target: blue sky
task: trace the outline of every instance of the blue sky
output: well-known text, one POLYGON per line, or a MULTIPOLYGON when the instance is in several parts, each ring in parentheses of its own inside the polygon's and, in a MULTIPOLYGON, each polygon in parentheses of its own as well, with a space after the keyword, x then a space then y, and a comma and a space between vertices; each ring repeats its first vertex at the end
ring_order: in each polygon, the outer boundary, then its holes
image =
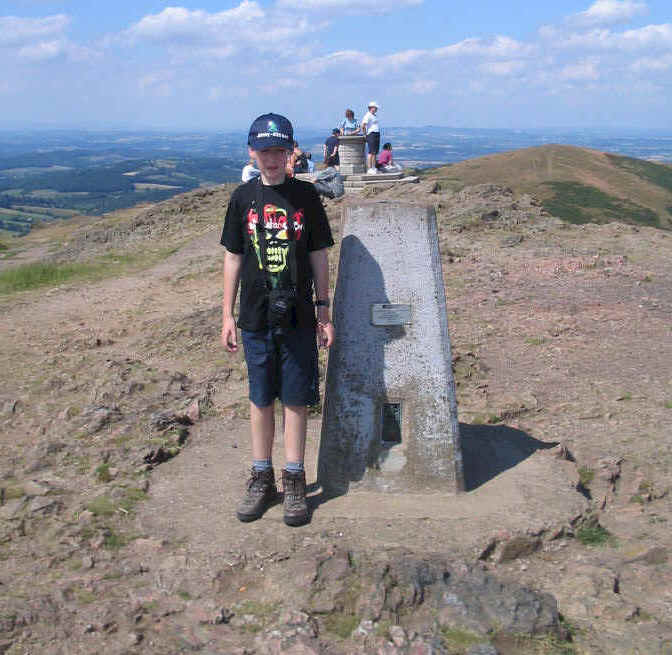
POLYGON ((360 118, 369 99, 379 102, 382 125, 514 128, 559 127, 672 128, 672 5, 669 0, 569 0, 547 3, 513 0, 241 0, 227 1, 95 0, 2 0, 0 7, 0 126, 143 127, 194 129, 246 129, 254 116, 271 110, 285 114, 302 127, 332 127, 350 106, 360 118))

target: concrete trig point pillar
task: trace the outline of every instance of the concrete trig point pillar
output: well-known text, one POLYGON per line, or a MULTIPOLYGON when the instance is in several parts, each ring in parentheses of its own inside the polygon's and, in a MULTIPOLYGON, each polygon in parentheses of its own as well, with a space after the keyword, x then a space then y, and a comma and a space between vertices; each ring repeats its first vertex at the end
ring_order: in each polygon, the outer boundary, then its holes
POLYGON ((390 492, 439 490, 454 493, 464 489, 455 386, 451 366, 451 353, 435 211, 430 207, 386 202, 368 202, 344 207, 342 218, 342 239, 333 314, 337 337, 329 355, 317 479, 327 496, 344 494, 351 485, 390 492))
POLYGON ((339 136, 339 172, 343 175, 358 175, 366 172, 364 149, 365 151, 365 137, 362 135, 351 135, 349 136, 339 136))

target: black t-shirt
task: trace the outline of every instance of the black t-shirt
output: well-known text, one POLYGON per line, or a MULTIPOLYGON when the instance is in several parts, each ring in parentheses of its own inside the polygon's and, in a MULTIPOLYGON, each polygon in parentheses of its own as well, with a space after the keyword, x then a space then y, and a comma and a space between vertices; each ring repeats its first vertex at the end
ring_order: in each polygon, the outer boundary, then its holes
MULTIPOLYGON (((284 183, 274 186, 262 186, 264 207, 263 214, 265 229, 268 266, 272 286, 291 286, 291 276, 288 263, 290 233, 287 229, 288 219, 293 220, 296 263, 297 291, 297 305, 293 323, 300 326, 315 325, 315 313, 313 303, 313 277, 309 257, 310 252, 329 247, 334 244, 326 214, 314 186, 310 183, 287 177, 284 183)), ((230 199, 220 243, 230 252, 243 255, 241 275, 241 287, 239 328, 255 331, 267 329, 268 292, 266 275, 261 266, 261 257, 257 229, 258 215, 256 207, 257 186, 260 180, 256 178, 236 188, 230 199)))
POLYGON ((338 137, 334 136, 331 136, 326 139, 325 143, 327 150, 327 155, 329 157, 339 143, 338 137))

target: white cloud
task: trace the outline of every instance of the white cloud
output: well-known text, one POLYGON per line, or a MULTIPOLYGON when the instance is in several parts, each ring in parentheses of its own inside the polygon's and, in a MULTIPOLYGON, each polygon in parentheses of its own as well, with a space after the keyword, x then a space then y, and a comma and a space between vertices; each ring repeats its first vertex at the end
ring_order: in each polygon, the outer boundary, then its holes
POLYGON ((523 56, 531 54, 535 48, 533 45, 523 43, 509 37, 503 36, 497 36, 489 40, 477 38, 470 38, 454 44, 429 51, 435 56, 441 57, 446 56, 454 56, 465 55, 499 57, 523 56))
POLYGON ((43 61, 56 58, 66 53, 67 46, 67 42, 60 40, 46 41, 24 46, 18 51, 19 58, 35 61, 43 61))
POLYGON ((191 10, 181 7, 168 7, 158 14, 147 15, 126 31, 129 36, 141 40, 164 42, 187 41, 225 41, 229 39, 236 39, 238 30, 259 22, 264 18, 264 12, 256 1, 244 0, 238 7, 212 14, 202 10, 191 10))
MULTIPOLYGON (((278 43, 290 41, 301 35, 318 31, 328 24, 323 22, 311 22, 305 17, 297 17, 286 12, 279 13, 272 9, 266 12, 255 0, 243 0, 239 5, 231 9, 213 13, 202 10, 192 10, 182 7, 169 7, 157 14, 147 15, 129 28, 120 37, 134 44, 149 43, 166 46, 180 61, 197 59, 202 64, 207 58, 222 59, 229 58, 244 49, 257 54, 273 50, 277 58, 290 57, 295 59, 298 55, 298 49, 293 51, 278 50, 278 43), (264 34, 263 39, 258 36, 264 34)), ((107 45, 112 45, 119 38, 110 37, 107 45)), ((310 51, 306 45, 301 48, 306 56, 310 51)))
POLYGON ((657 72, 666 71, 672 69, 672 54, 671 54, 657 58, 649 58, 647 57, 638 59, 630 65, 630 70, 636 73, 657 72))
POLYGON ((579 13, 572 17, 573 21, 581 25, 590 26, 613 24, 630 20, 636 15, 646 12, 647 6, 645 2, 641 2, 634 0, 597 0, 586 10, 579 13))
MULTIPOLYGON (((298 74, 308 76, 319 76, 330 70, 350 71, 376 78, 391 73, 402 73, 418 65, 435 64, 442 61, 448 62, 462 58, 497 57, 523 57, 534 53, 536 47, 502 36, 487 40, 475 38, 464 40, 456 44, 427 50, 416 49, 400 51, 386 55, 371 55, 366 52, 355 50, 337 51, 296 64, 295 68, 298 74)), ((509 70, 513 69, 514 65, 508 62, 509 70)))
POLYGON ((62 34, 70 23, 70 17, 61 14, 39 18, 25 18, 13 16, 0 16, 0 47, 20 45, 26 44, 37 39, 42 39, 62 34))
POLYGON ((275 78, 259 86, 259 88, 262 92, 270 94, 282 90, 290 90, 305 86, 303 82, 293 77, 278 77, 280 78, 275 78))
POLYGON ((72 61, 84 61, 96 58, 100 54, 86 47, 75 44, 68 39, 65 33, 70 23, 70 17, 63 14, 59 14, 40 18, 23 18, 12 16, 0 16, 0 49, 4 49, 1 55, 6 61, 15 58, 24 62, 33 62, 38 63, 61 58, 66 58, 72 61))
POLYGON ((593 81, 600 78, 600 74, 597 67, 598 67, 599 61, 595 59, 587 59, 564 67, 559 74, 560 79, 568 81, 593 81))
POLYGON ((361 0, 278 0, 277 3, 278 8, 284 9, 327 12, 333 12, 353 14, 380 14, 390 12, 407 7, 420 5, 425 0, 369 0, 366 3, 361 0))
POLYGON ((564 33, 554 27, 546 26, 539 30, 540 37, 544 40, 546 46, 553 48, 585 50, 611 50, 629 52, 640 50, 649 50, 653 48, 672 51, 672 24, 651 25, 622 32, 615 32, 606 28, 602 28, 581 32, 564 33))
POLYGON ((632 48, 648 48, 657 47, 672 50, 672 24, 668 24, 650 25, 637 29, 630 30, 623 32, 619 39, 625 46, 632 48))
POLYGON ((527 67, 526 62, 518 60, 509 60, 507 61, 491 61, 481 64, 479 68, 482 72, 501 77, 510 76, 520 72, 527 67))
POLYGON ((433 92, 438 86, 438 82, 435 80, 428 80, 424 79, 414 81, 410 86, 410 91, 418 95, 422 95, 433 92))

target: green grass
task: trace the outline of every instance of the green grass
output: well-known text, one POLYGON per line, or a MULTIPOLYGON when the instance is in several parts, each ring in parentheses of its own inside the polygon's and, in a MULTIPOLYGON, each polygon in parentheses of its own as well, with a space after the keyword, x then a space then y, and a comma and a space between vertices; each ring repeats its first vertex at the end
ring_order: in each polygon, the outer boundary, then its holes
POLYGON ((587 523, 578 528, 576 535, 577 540, 584 545, 589 546, 615 545, 616 541, 609 531, 597 523, 587 523))
POLYGON ((113 501, 106 496, 99 496, 87 504, 87 509, 95 515, 93 516, 112 516, 116 511, 116 507, 113 501))
POLYGON ((570 223, 579 224, 594 222, 604 222, 617 221, 659 227, 659 217, 654 211, 630 201, 621 199, 605 193, 594 187, 575 182, 563 181, 547 182, 543 184, 554 192, 553 198, 544 201, 544 208, 553 215, 570 223))
POLYGON ((119 550, 124 547, 129 543, 129 539, 126 535, 115 533, 114 531, 110 531, 105 537, 103 543, 103 547, 108 550, 112 550, 114 551, 119 550))
POLYGON ((125 490, 124 497, 119 501, 118 506, 127 512, 130 512, 134 508, 136 504, 146 499, 147 495, 145 492, 137 488, 129 488, 125 490))
POLYGON ((443 644, 451 652, 463 652, 471 646, 486 641, 484 637, 468 631, 456 628, 440 627, 440 634, 443 644))
POLYGON ((74 596, 77 602, 84 605, 89 604, 96 601, 97 597, 95 593, 86 589, 80 588, 74 592, 74 596))
POLYGON ((85 262, 56 263, 52 262, 36 262, 22 265, 0 272, 0 294, 9 294, 49 286, 55 286, 70 281, 96 279, 117 275, 129 269, 138 269, 152 264, 173 254, 180 247, 172 247, 149 253, 133 253, 127 254, 109 253, 93 260, 85 262))
POLYGON ((513 655, 577 655, 577 651, 572 643, 565 642, 552 635, 541 635, 537 636, 523 635, 514 635, 502 634, 495 637, 493 641, 502 654, 513 655))
POLYGON ((98 466, 95 470, 95 474, 98 481, 102 483, 106 483, 111 481, 112 477, 110 473, 110 468, 109 464, 105 463, 98 466))
POLYGON ((639 177, 664 189, 672 192, 672 167, 643 160, 622 156, 608 154, 607 156, 611 163, 626 171, 633 173, 639 177))
POLYGON ((664 406, 667 409, 672 409, 672 400, 667 400, 669 401, 665 401, 664 406))
POLYGON ((588 467, 584 466, 578 467, 579 481, 583 487, 588 488, 593 480, 595 475, 594 471, 588 467))
POLYGON ((325 619, 325 627, 328 632, 337 636, 343 639, 348 639, 359 623, 359 619, 356 615, 344 613, 331 613, 325 619))
POLYGON ((74 279, 80 279, 100 275, 104 270, 104 266, 100 263, 85 262, 81 264, 77 262, 62 264, 43 262, 30 263, 0 272, 0 294, 8 294, 20 291, 24 291, 46 286, 55 286, 74 279))
POLYGON ((525 339, 525 343, 526 343, 530 345, 538 346, 543 345, 546 341, 545 337, 529 337, 525 339))

